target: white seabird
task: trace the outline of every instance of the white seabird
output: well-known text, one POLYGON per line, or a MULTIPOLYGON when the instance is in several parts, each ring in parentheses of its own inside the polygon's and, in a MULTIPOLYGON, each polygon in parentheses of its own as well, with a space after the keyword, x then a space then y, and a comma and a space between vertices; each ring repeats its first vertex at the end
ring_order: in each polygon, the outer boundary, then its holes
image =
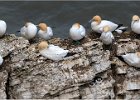
POLYGON ((46 40, 50 39, 53 35, 53 33, 52 28, 48 26, 44 23, 41 23, 38 25, 40 29, 38 32, 39 37, 45 39, 46 40))
POLYGON ((70 29, 69 33, 71 38, 76 41, 80 40, 85 37, 86 33, 86 31, 84 27, 78 23, 75 23, 75 25, 74 23, 70 29))
POLYGON ((132 17, 131 27, 132 31, 138 34, 140 34, 140 20, 139 16, 135 15, 132 17))
POLYGON ((127 27, 122 27, 122 24, 117 24, 113 22, 106 20, 102 20, 100 16, 97 15, 93 17, 90 21, 91 22, 91 26, 92 30, 98 33, 102 33, 103 29, 103 27, 107 26, 107 24, 110 28, 111 33, 112 32, 115 31, 120 34, 125 31, 127 27))
POLYGON ((111 31, 110 32, 110 27, 109 26, 105 26, 103 29, 103 31, 100 37, 100 39, 103 43, 107 45, 112 44, 112 43, 114 39, 114 37, 111 31))
POLYGON ((20 30, 20 32, 21 36, 29 40, 34 38, 36 36, 37 30, 37 26, 30 22, 28 22, 24 25, 26 26, 23 26, 20 30))
POLYGON ((140 52, 135 52, 137 53, 128 53, 124 55, 121 55, 125 62, 130 66, 139 67, 140 69, 140 52))
POLYGON ((45 57, 54 61, 58 61, 63 60, 63 58, 67 55, 69 51, 67 50, 63 50, 65 49, 58 47, 60 46, 55 46, 51 44, 49 46, 48 43, 46 41, 42 41, 38 46, 39 51, 41 55, 45 57))
POLYGON ((0 56, 0 65, 2 65, 3 61, 3 59, 1 55, 0 56))
POLYGON ((7 25, 5 21, 1 20, 0 21, 0 37, 1 37, 6 33, 7 25))

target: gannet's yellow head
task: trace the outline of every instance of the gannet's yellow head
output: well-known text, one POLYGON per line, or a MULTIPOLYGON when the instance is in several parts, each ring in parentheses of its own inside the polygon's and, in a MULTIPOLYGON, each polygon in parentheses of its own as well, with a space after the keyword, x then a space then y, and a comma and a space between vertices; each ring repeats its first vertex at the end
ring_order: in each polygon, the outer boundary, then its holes
POLYGON ((139 58, 140 56, 140 52, 138 52, 136 53, 139 58))
POLYGON ((41 41, 43 42, 39 43, 38 47, 39 51, 44 50, 46 48, 48 48, 48 42, 46 41, 41 41))
POLYGON ((132 21, 138 21, 140 19, 138 15, 134 15, 132 18, 132 21))
POLYGON ((93 17, 92 20, 97 22, 99 24, 101 21, 102 20, 100 16, 98 15, 97 15, 93 17))
POLYGON ((78 23, 76 23, 71 26, 78 29, 80 28, 80 24, 78 23))
POLYGON ((111 29, 110 28, 108 25, 103 28, 103 32, 107 32, 111 29))
POLYGON ((46 31, 48 26, 46 25, 48 24, 42 23, 41 23, 37 26, 39 26, 40 30, 45 31, 46 31))

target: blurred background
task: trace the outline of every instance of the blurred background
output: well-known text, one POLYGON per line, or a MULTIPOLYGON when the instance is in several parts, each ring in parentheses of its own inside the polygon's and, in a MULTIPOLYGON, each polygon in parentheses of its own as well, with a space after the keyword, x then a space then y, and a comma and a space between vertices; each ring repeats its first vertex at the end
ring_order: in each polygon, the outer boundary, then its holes
POLYGON ((15 33, 18 35, 17 31, 26 23, 24 22, 30 21, 36 24, 43 22, 47 23, 49 27, 50 26, 53 27, 54 36, 56 37, 67 38, 69 35, 69 30, 73 23, 78 22, 84 26, 86 27, 88 33, 91 30, 90 25, 88 22, 94 15, 99 15, 104 19, 106 19, 112 21, 116 23, 122 23, 130 27, 131 19, 132 15, 136 14, 140 16, 140 3, 139 1, 135 2, 129 1, 51 1, 5 1, 7 2, 1 1, 0 4, 0 19, 2 19, 6 21, 8 26, 7 33, 15 33))

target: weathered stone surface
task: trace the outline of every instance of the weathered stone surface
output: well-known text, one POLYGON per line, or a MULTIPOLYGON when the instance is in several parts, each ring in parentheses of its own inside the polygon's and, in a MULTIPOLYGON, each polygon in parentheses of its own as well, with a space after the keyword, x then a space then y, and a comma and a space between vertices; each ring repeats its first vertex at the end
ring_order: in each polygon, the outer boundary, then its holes
POLYGON ((136 91, 127 91, 126 94, 125 100, 133 100, 131 99, 135 100, 139 100, 140 98, 140 90, 136 91))
POLYGON ((130 38, 130 40, 126 42, 125 40, 129 40, 127 39, 123 39, 123 40, 122 42, 122 38, 120 42, 118 42, 117 49, 117 55, 119 56, 123 54, 132 52, 136 52, 140 45, 134 40, 131 40, 130 38))
POLYGON ((0 56, 1 54, 3 58, 4 57, 8 55, 10 53, 16 49, 21 49, 29 45, 29 42, 23 38, 21 37, 17 38, 15 35, 11 34, 12 35, 4 36, 4 38, 0 38, 0 56))
MULTIPOLYGON (((122 98, 127 100, 130 99, 140 99, 139 90, 140 92, 140 70, 137 68, 127 65, 127 64, 116 57, 115 56, 113 60, 113 64, 116 74, 118 75, 114 78, 116 78, 116 84, 115 82, 116 92, 116 99, 122 99, 122 98)), ((124 53, 133 52, 139 51, 140 41, 140 40, 134 39, 136 40, 130 40, 126 42, 125 40, 125 42, 121 40, 117 46, 118 46, 117 54, 118 56, 124 53)))
POLYGON ((116 64, 116 73, 119 74, 126 74, 127 72, 128 65, 120 60, 116 57, 114 57, 113 62, 113 64, 116 64))
POLYGON ((80 99, 78 98, 87 99, 139 99, 140 91, 140 70, 136 68, 129 66, 118 58, 119 55, 130 52, 134 52, 139 50, 140 40, 136 39, 134 40, 128 39, 124 39, 118 40, 116 53, 117 55, 116 57, 111 55, 111 51, 103 49, 103 44, 97 39, 92 39, 92 37, 86 37, 86 39, 82 40, 81 45, 73 46, 70 40, 63 40, 56 38, 49 40, 49 43, 52 44, 57 45, 69 50, 74 55, 67 57, 62 61, 54 62, 45 58, 40 55, 37 48, 38 40, 35 42, 30 44, 28 41, 23 38, 12 35, 8 35, 0 39, 0 53, 4 58, 4 63, 1 67, 0 73, 2 78, 0 92, 0 98, 21 99, 80 99), (112 61, 110 61, 110 56, 111 58, 112 61))
POLYGON ((1 72, 0 73, 0 99, 6 99, 7 98, 6 89, 6 85, 8 77, 8 74, 6 70, 5 70, 1 72))
POLYGON ((102 80, 97 82, 93 82, 93 84, 88 86, 88 87, 81 89, 80 94, 81 92, 82 98, 83 99, 91 99, 95 100, 100 99, 111 99, 115 98, 114 89, 113 91, 114 85, 113 85, 115 82, 115 80, 110 76, 108 72, 107 71, 108 77, 107 78, 103 78, 104 76, 100 75, 102 77, 103 79, 102 80))
MULTIPOLYGON (((76 53, 72 56, 68 57, 63 61, 58 62, 54 62, 45 58, 40 55, 37 49, 37 43, 31 44, 30 47, 28 42, 25 41, 28 41, 23 39, 18 41, 21 41, 16 43, 23 46, 19 47, 20 48, 14 47, 17 49, 13 49, 10 53, 9 57, 12 58, 8 66, 11 68, 9 82, 9 90, 10 98, 21 98, 19 99, 25 98, 23 99, 32 98, 43 98, 47 95, 54 95, 67 88, 70 88, 74 86, 79 86, 84 83, 90 81, 94 78, 96 74, 103 72, 112 67, 110 67, 111 62, 109 60, 110 52, 108 51, 104 51, 102 47, 102 43, 99 41, 88 41, 84 44, 80 46, 73 46, 73 48, 65 48, 70 50, 70 52, 76 53), (23 42, 24 46, 22 45, 23 42)), ((59 98, 72 97, 70 96, 73 94, 76 95, 72 98, 76 98, 78 96, 77 92, 73 91, 72 94, 64 94, 59 96, 59 98)), ((60 40, 54 45, 61 45, 62 40, 60 40)), ((13 42, 10 42, 6 45, 13 45, 13 42)), ((13 40, 18 40, 18 38, 13 40)), ((54 41, 51 42, 54 44, 54 41)))

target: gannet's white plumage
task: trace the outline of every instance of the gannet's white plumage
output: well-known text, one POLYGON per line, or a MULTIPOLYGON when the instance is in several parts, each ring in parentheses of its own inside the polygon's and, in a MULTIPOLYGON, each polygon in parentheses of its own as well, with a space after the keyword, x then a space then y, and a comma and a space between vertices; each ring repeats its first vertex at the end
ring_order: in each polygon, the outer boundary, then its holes
POLYGON ((52 45, 47 45, 49 44, 45 41, 42 41, 38 46, 40 54, 45 57, 54 61, 56 61, 63 60, 63 59, 67 54, 69 51, 67 50, 63 50, 65 49, 58 47, 60 46, 55 46, 51 44, 52 45))
POLYGON ((124 55, 122 55, 122 56, 124 60, 128 65, 136 67, 140 67, 140 52, 135 52, 137 53, 128 53, 124 55))
POLYGON ((3 59, 1 55, 0 56, 0 65, 2 65, 3 61, 3 59))
POLYGON ((53 32, 51 27, 48 27, 45 23, 41 23, 38 25, 40 29, 38 32, 39 37, 40 37, 46 40, 50 39, 53 35, 53 32))
POLYGON ((1 37, 5 34, 7 27, 6 22, 2 20, 0 20, 0 37, 1 37))
POLYGON ((140 20, 139 16, 135 15, 132 17, 131 27, 132 31, 138 34, 140 34, 140 20))
POLYGON ((37 28, 36 25, 32 24, 34 23, 28 22, 25 24, 26 25, 22 27, 20 31, 22 37, 23 37, 29 40, 35 37, 37 32, 37 28))
MULTIPOLYGON (((97 15, 95 16, 91 19, 91 26, 92 30, 98 33, 102 33, 103 31, 103 27, 107 26, 107 24, 110 28, 110 30, 111 32, 116 30, 118 27, 119 29, 119 25, 107 20, 102 20, 100 16, 97 15)), ((123 29, 120 29, 120 31, 122 32, 124 31, 121 31, 123 29)), ((122 28, 125 29, 126 29, 126 27, 122 28)), ((116 32, 117 32, 118 31, 116 31, 116 32)))
POLYGON ((111 31, 110 33, 110 27, 109 26, 105 26, 103 29, 103 31, 100 37, 100 39, 104 44, 108 45, 112 43, 114 38, 113 34, 112 33, 111 31))
POLYGON ((70 32, 69 33, 71 38, 76 41, 79 40, 80 40, 85 37, 86 33, 86 31, 84 27, 78 23, 75 23, 75 25, 74 23, 70 29, 70 32))

